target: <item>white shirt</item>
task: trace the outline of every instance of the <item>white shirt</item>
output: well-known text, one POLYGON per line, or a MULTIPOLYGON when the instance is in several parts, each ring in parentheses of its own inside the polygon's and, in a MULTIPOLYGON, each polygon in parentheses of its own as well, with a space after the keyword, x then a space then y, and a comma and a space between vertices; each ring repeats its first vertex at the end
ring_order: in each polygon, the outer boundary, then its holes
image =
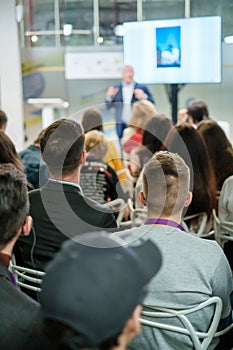
POLYGON ((121 118, 123 122, 128 123, 129 119, 130 121, 132 109, 131 108, 131 102, 134 90, 134 82, 132 82, 129 84, 122 83, 122 88, 123 106, 122 114, 121 118))

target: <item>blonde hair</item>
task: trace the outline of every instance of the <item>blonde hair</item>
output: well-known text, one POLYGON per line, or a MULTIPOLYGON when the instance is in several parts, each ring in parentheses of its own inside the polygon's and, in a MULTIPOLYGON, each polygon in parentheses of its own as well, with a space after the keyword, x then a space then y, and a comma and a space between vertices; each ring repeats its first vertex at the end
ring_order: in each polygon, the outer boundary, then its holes
POLYGON ((134 103, 132 109, 132 115, 128 125, 137 129, 139 128, 144 129, 149 120, 154 116, 156 116, 157 112, 155 107, 153 103, 147 100, 142 100, 134 103))
POLYGON ((87 131, 85 139, 86 151, 89 152, 100 159, 102 159, 105 155, 108 149, 108 145, 106 140, 105 139, 103 132, 96 130, 92 130, 88 132, 87 131))

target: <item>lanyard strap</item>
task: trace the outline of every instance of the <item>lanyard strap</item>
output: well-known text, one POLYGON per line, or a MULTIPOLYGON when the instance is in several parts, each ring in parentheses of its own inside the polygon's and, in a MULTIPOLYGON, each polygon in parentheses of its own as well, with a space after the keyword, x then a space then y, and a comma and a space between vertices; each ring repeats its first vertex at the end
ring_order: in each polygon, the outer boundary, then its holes
POLYGON ((164 225, 168 226, 175 227, 183 231, 185 231, 183 227, 179 224, 178 223, 171 220, 158 218, 148 218, 145 222, 144 224, 147 225, 151 225, 155 224, 160 225, 164 225))

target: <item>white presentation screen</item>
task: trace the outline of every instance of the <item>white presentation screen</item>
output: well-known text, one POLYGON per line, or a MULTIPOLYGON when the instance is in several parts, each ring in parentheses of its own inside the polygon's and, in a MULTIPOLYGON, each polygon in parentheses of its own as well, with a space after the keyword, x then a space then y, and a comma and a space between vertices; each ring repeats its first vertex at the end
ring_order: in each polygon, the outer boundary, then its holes
POLYGON ((128 22, 124 23, 124 64, 129 64, 133 66, 135 71, 135 80, 141 83, 153 84, 154 83, 166 84, 179 83, 217 83, 221 81, 221 17, 217 16, 205 17, 182 19, 159 20, 138 22, 128 22))

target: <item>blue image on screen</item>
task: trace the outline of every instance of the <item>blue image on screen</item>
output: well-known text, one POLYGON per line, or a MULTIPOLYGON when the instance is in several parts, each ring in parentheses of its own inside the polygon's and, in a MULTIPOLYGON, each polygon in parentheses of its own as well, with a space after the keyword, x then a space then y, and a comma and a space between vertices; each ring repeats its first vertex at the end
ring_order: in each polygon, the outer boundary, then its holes
POLYGON ((156 36, 157 63, 157 68, 164 67, 181 67, 181 42, 180 38, 181 28, 179 25, 174 27, 165 27, 155 28, 156 36))

